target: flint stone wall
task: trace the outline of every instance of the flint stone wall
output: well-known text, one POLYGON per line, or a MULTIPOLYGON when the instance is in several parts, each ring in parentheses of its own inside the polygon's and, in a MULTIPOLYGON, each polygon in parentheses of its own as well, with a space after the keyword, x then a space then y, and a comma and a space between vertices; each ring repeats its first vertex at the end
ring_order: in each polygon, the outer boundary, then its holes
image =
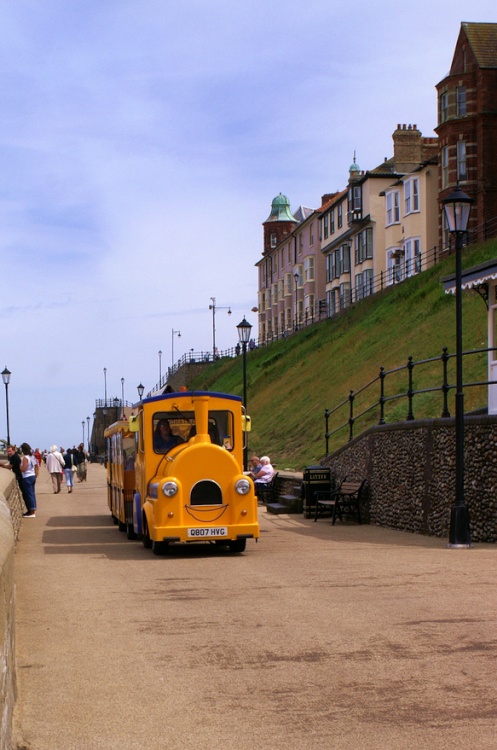
POLYGON ((19 532, 22 516, 25 509, 14 475, 9 471, 0 468, 0 709, 1 715, 0 750, 12 750, 12 720, 16 694, 15 645, 15 604, 14 561, 15 545, 19 532))
MULTIPOLYGON (((446 537, 449 532, 450 510, 455 498, 455 420, 451 418, 407 422, 374 427, 322 461, 340 478, 368 481, 363 510, 364 520, 377 525, 433 536, 446 537)), ((497 542, 497 416, 493 415, 465 416, 465 501, 469 509, 472 541, 493 543, 497 542)))

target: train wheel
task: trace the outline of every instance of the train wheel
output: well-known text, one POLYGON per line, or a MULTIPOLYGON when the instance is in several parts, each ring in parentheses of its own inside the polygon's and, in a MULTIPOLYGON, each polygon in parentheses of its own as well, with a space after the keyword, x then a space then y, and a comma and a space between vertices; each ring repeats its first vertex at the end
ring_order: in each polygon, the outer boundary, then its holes
POLYGON ((146 517, 144 514, 143 518, 142 539, 143 546, 148 549, 152 547, 152 540, 151 540, 149 535, 147 521, 146 522, 146 517))
POLYGON ((168 543, 166 542, 162 542, 152 541, 152 550, 153 554, 159 556, 166 555, 168 551, 168 543))
POLYGON ((241 553, 245 551, 246 545, 246 538, 241 538, 243 539, 238 539, 233 541, 229 541, 228 544, 230 552, 235 553, 241 553))
POLYGON ((133 524, 129 523, 126 526, 126 534, 128 539, 131 540, 135 540, 137 539, 137 535, 134 531, 134 529, 133 524))

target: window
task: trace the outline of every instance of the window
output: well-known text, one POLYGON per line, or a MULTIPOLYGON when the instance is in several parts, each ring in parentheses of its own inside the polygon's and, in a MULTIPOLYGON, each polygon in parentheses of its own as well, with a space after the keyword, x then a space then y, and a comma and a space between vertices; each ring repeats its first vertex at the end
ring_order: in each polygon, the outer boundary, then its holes
POLYGON ((314 317, 314 307, 315 301, 314 303, 315 298, 313 294, 305 295, 304 309, 305 315, 305 319, 313 321, 314 317))
POLYGON ((459 140, 457 143, 457 176, 458 180, 462 181, 467 180, 466 150, 466 145, 465 141, 459 140))
POLYGON ((278 270, 278 255, 276 252, 273 257, 273 261, 272 274, 277 274, 278 270))
POLYGON ((293 284, 295 287, 295 276, 296 272, 298 274, 297 285, 300 289, 303 285, 303 269, 302 265, 299 265, 295 267, 293 277, 293 284))
POLYGON ((348 220, 350 224, 350 222, 361 218, 361 210, 362 206, 361 195, 361 186, 350 186, 348 190, 348 220))
POLYGON ((398 191, 392 191, 386 194, 387 208, 386 225, 389 226, 396 223, 400 222, 399 194, 398 191))
POLYGON ((304 261, 304 278, 305 282, 312 281, 314 280, 314 256, 308 256, 304 261))
POLYGON ((348 244, 343 244, 331 254, 331 264, 330 271, 332 275, 330 279, 337 278, 342 274, 350 272, 350 249, 348 244))
POLYGON ((272 300, 273 304, 276 304, 278 301, 278 285, 279 284, 275 283, 272 288, 272 300))
POLYGON ((333 208, 330 213, 330 234, 333 234, 335 231, 335 212, 333 208))
POLYGON ((341 228, 343 223, 343 206, 340 202, 337 206, 337 220, 338 228, 341 228))
POLYGON ((340 308, 344 308, 351 304, 352 300, 351 295, 351 287, 350 282, 345 282, 340 284, 340 308))
POLYGON ((406 240, 404 244, 404 253, 405 273, 407 277, 417 274, 421 271, 421 259, 420 240, 416 238, 406 240))
POLYGON ((467 114, 466 99, 466 87, 462 86, 456 87, 456 94, 457 116, 462 117, 467 114))
POLYGON ((442 123, 446 122, 448 118, 448 92, 445 92, 440 95, 439 105, 440 103, 439 122, 442 123))
POLYGON ((419 183, 418 178, 413 178, 406 181, 404 187, 405 215, 419 211, 419 183))
POLYGON ((323 219, 324 237, 324 239, 328 238, 329 234, 329 217, 326 213, 323 219))
POLYGON ((278 282, 279 288, 279 300, 283 300, 284 296, 284 280, 282 279, 278 282))
POLYGON ((449 151, 448 147, 443 147, 441 153, 441 170, 442 184, 442 188, 446 188, 449 183, 449 151))
POLYGON ((372 228, 370 227, 363 230, 356 235, 354 239, 355 249, 355 264, 362 263, 364 260, 373 258, 373 239, 372 228))
POLYGON ((282 247, 281 251, 280 260, 280 266, 283 271, 284 265, 284 251, 282 247))
POLYGON ((334 253, 331 253, 327 255, 326 256, 325 260, 326 266, 325 274, 326 278, 326 282, 330 282, 334 278, 332 266, 333 266, 334 253))
POLYGON ((270 238, 270 245, 272 248, 276 247, 277 243, 277 237, 276 233, 271 233, 270 238))
POLYGON ((314 227, 312 223, 309 227, 309 244, 311 247, 314 243, 314 227))

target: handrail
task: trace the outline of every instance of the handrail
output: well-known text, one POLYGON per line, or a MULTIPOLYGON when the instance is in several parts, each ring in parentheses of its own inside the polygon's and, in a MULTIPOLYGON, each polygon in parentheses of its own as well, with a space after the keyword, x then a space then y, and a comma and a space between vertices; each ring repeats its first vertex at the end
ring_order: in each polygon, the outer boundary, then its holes
MULTIPOLYGON (((408 402, 408 409, 406 421, 414 420, 413 404, 415 396, 426 393, 442 392, 443 402, 441 418, 450 418, 447 395, 453 389, 457 386, 448 382, 448 374, 447 361, 457 355, 449 353, 445 346, 441 355, 414 361, 412 357, 408 357, 407 363, 387 370, 380 366, 380 374, 356 391, 350 390, 349 395, 332 409, 326 408, 324 413, 325 421, 325 455, 329 456, 329 439, 348 426, 349 430, 348 440, 351 441, 356 435, 357 421, 375 409, 379 409, 379 417, 378 424, 382 425, 386 423, 384 408, 385 404, 399 399, 406 398, 408 402), (413 388, 413 371, 417 366, 434 363, 442 362, 442 384, 417 389, 413 388), (385 382, 388 376, 397 373, 407 371, 408 375, 407 389, 385 395, 385 382), (371 388, 379 379, 380 383, 379 396, 357 414, 354 409, 355 398, 371 388), (346 406, 350 407, 347 420, 330 431, 330 417, 346 406)), ((497 347, 491 347, 464 351, 462 356, 468 356, 497 351, 497 347)), ((496 380, 482 380, 462 384, 464 388, 497 384, 496 380)))

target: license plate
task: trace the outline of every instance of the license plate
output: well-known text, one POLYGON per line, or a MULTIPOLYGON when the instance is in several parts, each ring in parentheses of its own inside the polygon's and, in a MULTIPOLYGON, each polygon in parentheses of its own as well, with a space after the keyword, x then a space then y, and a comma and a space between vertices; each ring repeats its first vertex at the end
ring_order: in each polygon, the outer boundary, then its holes
POLYGON ((187 537, 191 539, 199 539, 220 538, 227 537, 228 533, 227 527, 199 527, 195 528, 187 528, 187 537))

